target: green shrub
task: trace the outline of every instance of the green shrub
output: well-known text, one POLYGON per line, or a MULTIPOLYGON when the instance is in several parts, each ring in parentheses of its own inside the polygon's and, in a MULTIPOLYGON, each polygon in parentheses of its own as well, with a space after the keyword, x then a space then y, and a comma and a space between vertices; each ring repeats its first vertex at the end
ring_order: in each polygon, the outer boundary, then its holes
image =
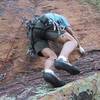
POLYGON ((95 6, 96 7, 100 10, 100 0, 82 0, 89 3, 90 3, 90 4, 95 6))

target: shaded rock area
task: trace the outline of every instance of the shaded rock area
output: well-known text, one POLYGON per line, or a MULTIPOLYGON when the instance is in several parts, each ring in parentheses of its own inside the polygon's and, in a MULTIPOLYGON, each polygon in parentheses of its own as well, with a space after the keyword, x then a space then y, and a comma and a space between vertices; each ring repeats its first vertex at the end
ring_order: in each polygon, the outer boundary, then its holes
POLYGON ((36 96, 31 99, 36 100, 99 100, 100 98, 100 90, 99 86, 100 82, 99 76, 100 78, 100 72, 96 72, 92 75, 87 77, 85 77, 82 79, 77 80, 68 84, 63 87, 59 88, 54 91, 48 92, 50 93, 45 93, 44 95, 39 97, 40 96, 36 96))
MULTIPOLYGON (((0 0, 0 100, 5 100, 5 98, 13 100, 26 100, 31 96, 40 95, 44 93, 42 92, 46 92, 54 90, 50 86, 46 84, 42 77, 42 70, 44 65, 45 58, 41 57, 37 57, 36 59, 31 59, 30 57, 26 56, 26 52, 28 47, 28 40, 26 34, 26 30, 24 26, 22 24, 24 17, 28 19, 30 19, 36 15, 39 15, 50 11, 59 13, 67 17, 71 24, 79 39, 81 44, 85 49, 87 52, 85 56, 81 57, 77 51, 72 53, 70 57, 70 61, 74 64, 78 66, 82 72, 78 75, 72 76, 65 72, 61 71, 56 71, 57 75, 58 75, 64 80, 68 83, 81 78, 86 77, 93 74, 96 71, 100 69, 100 27, 99 29, 100 23, 100 13, 96 11, 96 10, 86 3, 82 4, 81 5, 80 0, 0 0)), ((53 46, 52 44, 52 48, 53 48, 58 52, 59 47, 58 49, 55 45, 53 46)))
MULTIPOLYGON (((5 84, 2 84, 0 87, 0 98, 10 98, 10 100, 13 100, 14 97, 14 100, 36 100, 34 99, 28 99, 31 97, 33 98, 35 96, 41 97, 43 95, 49 92, 57 90, 53 88, 51 88, 53 87, 46 83, 45 82, 42 77, 42 72, 38 71, 31 70, 30 72, 20 73, 15 76, 13 80, 5 84)), ((100 51, 93 51, 88 53, 83 57, 78 60, 80 61, 77 61, 75 65, 76 65, 80 68, 81 72, 79 75, 75 75, 75 76, 69 74, 69 73, 62 71, 56 71, 56 73, 60 78, 66 82, 66 84, 67 84, 76 80, 82 79, 86 77, 94 75, 94 73, 100 70, 100 51)), ((51 100, 56 100, 54 99, 53 99, 51 100)), ((92 100, 91 98, 90 100, 92 100)))

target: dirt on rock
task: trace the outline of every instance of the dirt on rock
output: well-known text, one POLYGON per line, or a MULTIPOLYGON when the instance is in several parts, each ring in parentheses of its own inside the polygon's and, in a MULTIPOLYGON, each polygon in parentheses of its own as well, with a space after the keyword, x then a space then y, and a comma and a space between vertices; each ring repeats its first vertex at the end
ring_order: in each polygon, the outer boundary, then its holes
MULTIPOLYGON (((57 75, 59 73, 60 77, 67 82, 73 81, 80 78, 85 76, 90 75, 99 69, 100 69, 100 27, 99 29, 100 23, 100 13, 90 6, 89 4, 85 3, 81 3, 80 0, 1 0, 0 3, 0 96, 6 95, 15 96, 15 97, 25 99, 23 98, 28 98, 29 96, 37 94, 38 93, 35 93, 36 88, 42 84, 43 85, 45 84, 44 79, 43 81, 41 70, 43 69, 45 58, 41 57, 37 57, 36 59, 32 59, 26 55, 26 53, 28 46, 28 41, 25 28, 22 24, 23 19, 24 17, 28 19, 30 19, 36 15, 39 15, 48 12, 56 12, 61 14, 67 17, 80 41, 81 45, 85 48, 86 52, 87 52, 85 56, 81 57, 80 57, 79 53, 75 52, 72 53, 70 57, 70 61, 74 64, 80 68, 81 72, 79 75, 72 76, 65 72, 61 71, 56 71, 57 75)), ((53 48, 56 48, 55 44, 53 48)))

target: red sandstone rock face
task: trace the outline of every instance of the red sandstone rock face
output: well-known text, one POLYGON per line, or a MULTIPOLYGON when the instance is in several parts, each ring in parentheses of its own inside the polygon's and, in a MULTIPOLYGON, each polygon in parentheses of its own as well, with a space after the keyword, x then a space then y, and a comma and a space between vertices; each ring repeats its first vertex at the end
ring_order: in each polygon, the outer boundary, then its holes
MULTIPOLYGON (((25 32, 26 34, 26 32, 25 28, 21 25, 21 22, 24 16, 25 17, 28 19, 31 19, 33 15, 39 15, 49 11, 57 12, 63 15, 68 18, 79 39, 82 46, 87 50, 85 51, 100 50, 100 27, 99 29, 100 23, 100 15, 96 10, 91 8, 88 4, 82 5, 84 4, 80 4, 78 0, 1 0, 0 3, 0 72, 2 73, 6 73, 5 75, 5 79, 1 81, 0 82, 1 84, 12 80, 20 73, 29 73, 32 71, 40 71, 41 67, 43 70, 45 58, 41 57, 39 57, 35 59, 31 59, 28 57, 26 55, 28 41, 25 32)), ((79 53, 77 51, 69 57, 72 62, 75 61, 80 57, 79 53)), ((33 77, 35 75, 34 73, 33 77)), ((40 78, 42 77, 40 76, 39 76, 40 78)), ((98 60, 97 63, 99 62, 98 60)))
MULTIPOLYGON (((27 44, 27 40, 25 32, 26 32, 24 28, 21 24, 22 18, 25 17, 29 19, 31 19, 33 15, 39 15, 46 12, 50 11, 57 12, 67 17, 68 18, 80 41, 82 45, 86 50, 87 51, 94 49, 99 49, 100 47, 100 42, 99 31, 100 33, 99 24, 100 26, 99 19, 99 14, 95 12, 95 10, 90 8, 90 6, 86 5, 80 5, 79 2, 75 1, 73 1, 63 0, 58 2, 55 0, 51 0, 53 1, 46 0, 42 1, 42 0, 37 1, 33 0, 29 1, 30 0, 14 0, 16 1, 10 0, 9 1, 5 0, 7 1, 2 1, 0 2, 1 6, 0 25, 0 58, 3 62, 7 57, 7 60, 12 60, 14 64, 15 67, 16 65, 16 62, 18 62, 22 63, 19 59, 24 61, 22 62, 24 63, 28 63, 25 53, 26 53, 27 44), (16 61, 17 60, 19 61, 16 61)), ((45 60, 42 58, 40 58, 39 61, 35 61, 35 66, 39 66, 41 68, 42 65, 43 67, 43 62, 45 60), (40 59, 41 59, 43 60, 40 63, 40 59)), ((71 61, 75 61, 74 60, 79 58, 79 54, 74 53, 71 57, 71 61)), ((22 65, 18 65, 17 63, 18 67, 22 65)))

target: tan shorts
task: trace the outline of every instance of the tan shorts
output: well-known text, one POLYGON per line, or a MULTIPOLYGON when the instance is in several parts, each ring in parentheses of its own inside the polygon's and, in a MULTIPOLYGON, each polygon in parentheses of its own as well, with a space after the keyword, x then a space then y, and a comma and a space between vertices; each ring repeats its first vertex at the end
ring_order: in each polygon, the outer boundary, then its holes
POLYGON ((51 30, 47 30, 49 31, 46 31, 46 33, 43 33, 39 31, 39 33, 37 33, 38 31, 35 33, 33 34, 38 34, 35 39, 36 39, 35 44, 34 42, 34 47, 35 51, 38 55, 42 55, 41 52, 44 48, 48 48, 49 46, 48 41, 53 41, 57 40, 58 37, 62 34, 64 33, 58 34, 58 31, 51 30), (42 35, 41 36, 41 34, 42 34, 42 35))

